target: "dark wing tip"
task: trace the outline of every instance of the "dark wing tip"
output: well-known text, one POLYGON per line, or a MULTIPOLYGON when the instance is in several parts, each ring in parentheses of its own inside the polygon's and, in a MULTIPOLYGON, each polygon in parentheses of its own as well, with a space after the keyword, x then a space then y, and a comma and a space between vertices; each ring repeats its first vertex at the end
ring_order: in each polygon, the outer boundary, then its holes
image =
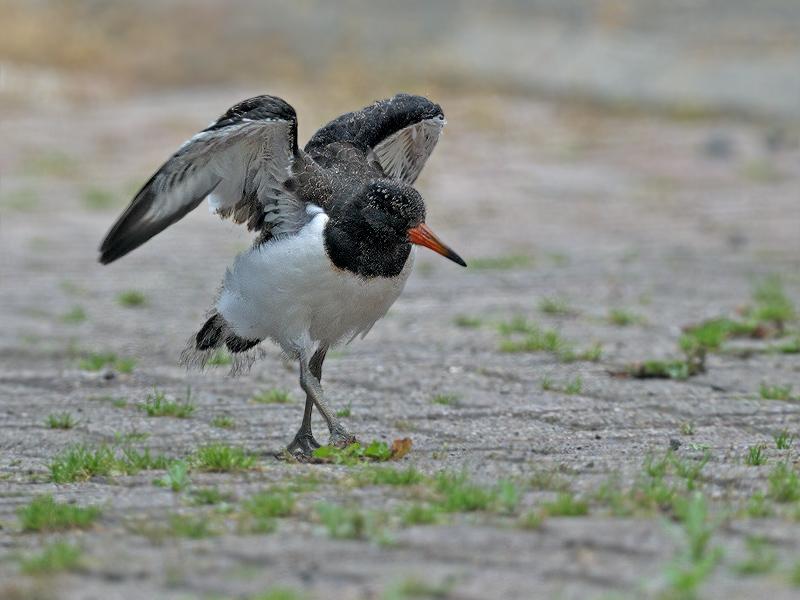
POLYGON ((211 131, 223 128, 240 122, 244 119, 253 120, 283 120, 296 123, 296 110, 284 100, 276 96, 264 95, 259 95, 239 102, 230 108, 204 131, 211 131))
POLYGON ((418 120, 422 120, 444 115, 441 106, 424 96, 405 93, 399 93, 394 96, 384 101, 379 101, 378 104, 382 102, 394 105, 399 112, 406 113, 413 119, 418 120))
POLYGON ((105 265, 109 264, 114 261, 122 255, 116 256, 109 251, 105 251, 101 249, 100 251, 100 255, 98 258, 98 263, 105 265))
POLYGON ((146 239, 137 242, 132 240, 128 237, 127 239, 123 238, 112 238, 109 234, 99 249, 100 254, 98 260, 101 264, 106 265, 124 256, 143 243, 146 239))
POLYGON ((168 217, 154 221, 146 218, 146 214, 158 197, 152 190, 152 184, 160 170, 139 192, 128 207, 110 229, 99 248, 100 254, 98 259, 101 264, 108 264, 124 256, 141 245, 173 223, 179 220, 198 205, 202 200, 213 188, 207 192, 202 194, 172 213, 168 217))
POLYGON ((106 235, 99 248, 100 255, 98 259, 101 264, 108 264, 122 257, 149 239, 155 232, 148 234, 146 225, 142 222, 142 218, 154 201, 154 195, 149 189, 156 177, 156 173, 140 190, 122 214, 112 226, 106 235))
POLYGON ((100 254, 97 260, 102 264, 108 264, 124 256, 143 243, 150 238, 136 233, 130 223, 126 223, 125 219, 121 219, 114 226, 103 241, 99 249, 100 254))

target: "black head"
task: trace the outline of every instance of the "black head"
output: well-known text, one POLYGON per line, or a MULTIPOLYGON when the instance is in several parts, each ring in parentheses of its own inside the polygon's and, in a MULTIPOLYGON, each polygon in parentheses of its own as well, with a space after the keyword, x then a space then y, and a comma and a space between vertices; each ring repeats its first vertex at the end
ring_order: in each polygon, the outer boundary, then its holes
POLYGON ((393 277, 401 272, 409 255, 412 243, 425 245, 463 265, 463 260, 435 237, 425 225, 425 206, 421 195, 411 186, 392 180, 378 180, 368 183, 349 201, 333 205, 325 234, 326 249, 334 265, 365 277, 393 277))
POLYGON ((368 184, 363 193, 363 202, 360 208, 360 214, 375 236, 387 244, 408 242, 407 231, 425 221, 425 206, 422 197, 415 189, 410 186, 387 180, 380 180, 368 184))

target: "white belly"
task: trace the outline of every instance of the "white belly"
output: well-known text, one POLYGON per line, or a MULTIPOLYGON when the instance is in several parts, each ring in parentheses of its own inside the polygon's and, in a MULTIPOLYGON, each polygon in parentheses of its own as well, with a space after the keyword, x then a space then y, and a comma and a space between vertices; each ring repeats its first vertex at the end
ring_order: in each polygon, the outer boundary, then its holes
POLYGON ((325 252, 322 233, 328 216, 320 213, 295 236, 269 242, 239 255, 227 273, 217 309, 239 336, 248 339, 274 339, 287 353, 296 354, 319 345, 329 346, 360 333, 365 334, 377 320, 383 317, 401 292, 413 266, 414 248, 399 277, 364 279, 333 266, 325 252))

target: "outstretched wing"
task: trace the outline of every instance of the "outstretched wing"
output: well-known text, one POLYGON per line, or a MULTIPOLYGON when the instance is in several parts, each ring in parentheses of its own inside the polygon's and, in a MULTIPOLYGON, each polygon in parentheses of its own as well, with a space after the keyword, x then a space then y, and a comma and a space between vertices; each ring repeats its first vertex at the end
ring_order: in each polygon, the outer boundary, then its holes
POLYGON ((304 148, 312 156, 323 151, 326 146, 338 142, 350 143, 368 152, 372 150, 386 175, 413 185, 436 144, 442 129, 446 122, 441 107, 424 97, 405 94, 399 94, 391 98, 378 101, 358 111, 345 114, 335 119, 317 131, 304 148))
POLYGON ((281 233, 296 226, 305 213, 305 204, 284 186, 300 153, 297 146, 297 124, 295 110, 280 98, 265 95, 248 99, 235 105, 208 127, 183 144, 178 150, 145 184, 110 230, 100 247, 100 263, 107 264, 125 255, 180 219, 209 196, 209 205, 220 215, 248 225, 249 229, 274 228, 281 233))

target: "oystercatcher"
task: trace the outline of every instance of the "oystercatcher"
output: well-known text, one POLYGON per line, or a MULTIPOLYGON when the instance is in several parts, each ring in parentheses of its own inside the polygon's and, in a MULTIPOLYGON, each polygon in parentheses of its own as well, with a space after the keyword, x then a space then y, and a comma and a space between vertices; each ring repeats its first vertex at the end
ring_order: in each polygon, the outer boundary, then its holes
POLYGON ((331 445, 344 446, 355 440, 326 403, 320 381, 325 354, 332 345, 364 335, 384 315, 401 292, 413 266, 414 245, 425 246, 463 266, 467 264, 425 224, 425 203, 412 186, 437 143, 446 119, 440 106, 421 96, 400 94, 338 117, 317 131, 303 149, 298 148, 296 111, 279 97, 264 95, 241 101, 181 146, 145 184, 107 234, 100 247, 100 263, 107 264, 127 254, 187 214, 207 197, 212 210, 258 233, 252 248, 238 255, 225 275, 222 288, 211 315, 183 352, 182 363, 203 366, 213 351, 224 346, 239 360, 235 364, 252 363, 253 349, 264 340, 271 339, 288 355, 300 361, 300 384, 306 395, 302 425, 287 450, 300 457, 308 457, 319 445, 311 431, 311 410, 316 406, 328 424, 331 445))

